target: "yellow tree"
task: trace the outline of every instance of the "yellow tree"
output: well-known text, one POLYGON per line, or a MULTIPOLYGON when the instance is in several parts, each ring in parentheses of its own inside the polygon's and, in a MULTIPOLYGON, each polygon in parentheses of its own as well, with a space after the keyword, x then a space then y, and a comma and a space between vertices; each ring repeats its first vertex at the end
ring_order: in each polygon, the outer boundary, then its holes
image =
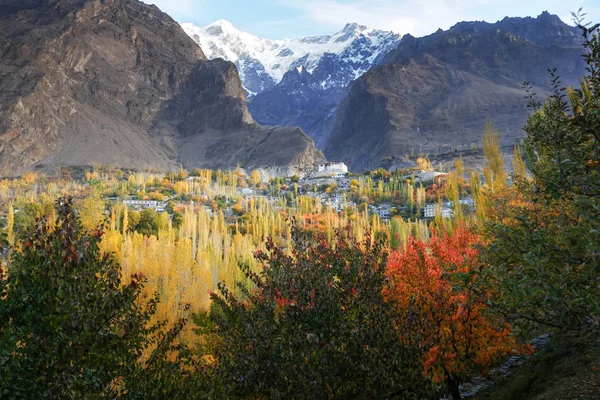
POLYGON ((505 186, 507 181, 507 175, 504 166, 504 160, 500 145, 500 135, 491 122, 487 122, 484 128, 483 143, 484 156, 487 164, 484 168, 484 173, 486 180, 486 184, 494 191, 497 189, 505 186))
POLYGON ((519 148, 515 145, 513 152, 512 164, 513 168, 513 177, 515 181, 526 178, 526 168, 525 163, 522 156, 519 148))
POLYGON ((8 207, 7 224, 6 230, 7 232, 7 239, 10 246, 14 245, 14 211, 12 203, 10 203, 8 207))
POLYGON ((104 213, 105 207, 104 203, 96 194, 90 196, 83 201, 80 212, 80 216, 82 225, 86 228, 90 230, 95 230, 104 219, 104 213))

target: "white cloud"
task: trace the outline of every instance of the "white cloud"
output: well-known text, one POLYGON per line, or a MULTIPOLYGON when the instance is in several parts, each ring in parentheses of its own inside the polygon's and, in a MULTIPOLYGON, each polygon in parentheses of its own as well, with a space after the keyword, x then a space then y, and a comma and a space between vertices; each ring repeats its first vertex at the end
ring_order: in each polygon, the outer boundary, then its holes
POLYGON ((399 2, 391 0, 367 0, 344 3, 334 0, 290 0, 289 4, 304 11, 312 19, 316 22, 337 27, 342 26, 348 22, 356 22, 370 26, 402 33, 423 34, 430 33, 432 25, 443 26, 446 20, 456 20, 459 15, 458 10, 443 3, 455 3, 459 1, 439 0, 430 0, 425 7, 421 1, 411 0, 399 4, 399 2))
POLYGON ((572 23, 569 12, 574 11, 583 6, 592 19, 598 20, 597 6, 593 5, 596 0, 574 0, 567 3, 563 0, 528 1, 516 0, 357 0, 281 0, 282 3, 298 9, 314 22, 335 28, 339 28, 348 22, 356 22, 381 29, 392 30, 398 33, 410 33, 416 36, 422 36, 433 32, 439 28, 446 29, 458 22, 472 20, 483 20, 494 22, 506 16, 536 16, 545 10, 558 15, 567 23, 572 23))

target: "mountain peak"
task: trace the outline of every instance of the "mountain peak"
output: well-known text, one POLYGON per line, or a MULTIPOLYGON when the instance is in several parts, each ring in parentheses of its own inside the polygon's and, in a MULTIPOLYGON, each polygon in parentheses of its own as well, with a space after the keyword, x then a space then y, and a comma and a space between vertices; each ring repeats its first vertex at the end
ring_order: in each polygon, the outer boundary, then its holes
POLYGON ((547 11, 543 11, 537 18, 538 21, 546 21, 555 24, 564 24, 562 20, 555 14, 552 14, 547 11))
POLYGON ((360 32, 364 31, 368 29, 368 27, 364 25, 361 25, 355 22, 351 22, 353 23, 347 23, 343 29, 342 32, 360 32))
POLYGON ((206 32, 210 34, 215 36, 219 35, 234 34, 241 32, 235 28, 232 23, 224 19, 219 19, 221 20, 216 21, 209 25, 205 28, 206 32))
POLYGON ((354 71, 346 75, 354 79, 380 58, 380 53, 386 53, 399 42, 400 36, 392 32, 374 30, 357 23, 347 23, 343 30, 331 35, 313 36, 275 40, 266 39, 238 30, 227 20, 219 20, 203 28, 188 23, 182 25, 184 31, 198 43, 208 58, 222 58, 236 64, 245 88, 251 94, 262 93, 281 81, 287 72, 302 65, 303 72, 313 73, 327 53, 352 62, 348 67, 354 71))

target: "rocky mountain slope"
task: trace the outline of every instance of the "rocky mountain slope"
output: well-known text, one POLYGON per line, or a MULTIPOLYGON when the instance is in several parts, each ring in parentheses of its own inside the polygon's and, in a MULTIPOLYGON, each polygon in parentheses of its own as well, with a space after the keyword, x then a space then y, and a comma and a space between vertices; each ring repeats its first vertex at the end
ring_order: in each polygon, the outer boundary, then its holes
POLYGON ((334 86, 323 88, 317 74, 312 74, 301 67, 293 69, 286 74, 280 83, 270 90, 257 95, 249 101, 249 108, 254 118, 264 124, 290 126, 299 126, 312 137, 318 147, 323 146, 331 129, 336 109, 346 90, 346 86, 334 86))
POLYGON ((459 23, 447 31, 439 31, 422 39, 406 35, 396 49, 388 53, 382 65, 371 70, 352 84, 348 94, 337 109, 331 133, 325 145, 325 154, 332 161, 343 160, 355 171, 375 168, 411 153, 426 153, 432 155, 442 155, 479 143, 485 121, 490 120, 501 133, 503 144, 510 148, 514 140, 523 136, 522 128, 528 113, 521 82, 530 81, 540 96, 549 89, 548 68, 556 67, 565 82, 572 82, 584 72, 582 58, 581 38, 576 28, 568 26, 555 16, 544 13, 536 18, 507 18, 494 24, 479 22, 459 23))
POLYGON ((311 140, 300 129, 260 127, 250 116, 237 70, 232 63, 221 60, 209 61, 198 45, 186 35, 179 25, 156 7, 132 0, 0 0, 0 175, 13 175, 25 169, 69 165, 110 164, 130 168, 173 168, 180 164, 188 168, 200 167, 221 168, 240 166, 251 168, 274 166, 305 166, 323 159, 311 140))

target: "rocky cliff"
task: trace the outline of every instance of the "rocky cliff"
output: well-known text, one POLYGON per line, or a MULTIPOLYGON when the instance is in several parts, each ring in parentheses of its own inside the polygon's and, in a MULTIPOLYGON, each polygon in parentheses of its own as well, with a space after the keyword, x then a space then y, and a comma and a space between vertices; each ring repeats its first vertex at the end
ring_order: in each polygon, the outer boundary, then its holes
POLYGON ((252 118, 247 109, 244 91, 235 66, 223 60, 208 61, 198 45, 186 35, 178 24, 156 7, 132 0, 0 0, 0 174, 13 175, 25 169, 69 165, 109 164, 130 168, 168 169, 176 166, 222 168, 240 166, 248 168, 311 164, 323 159, 311 140, 299 129, 260 127, 252 118))

